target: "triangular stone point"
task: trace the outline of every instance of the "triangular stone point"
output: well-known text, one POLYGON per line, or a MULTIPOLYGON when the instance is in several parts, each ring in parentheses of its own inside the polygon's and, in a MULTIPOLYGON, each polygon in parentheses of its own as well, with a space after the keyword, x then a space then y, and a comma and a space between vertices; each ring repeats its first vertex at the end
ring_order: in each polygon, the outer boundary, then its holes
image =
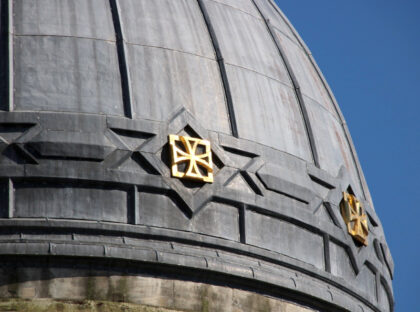
POLYGON ((226 185, 228 188, 254 195, 255 193, 242 176, 241 174, 236 174, 236 176, 226 185))

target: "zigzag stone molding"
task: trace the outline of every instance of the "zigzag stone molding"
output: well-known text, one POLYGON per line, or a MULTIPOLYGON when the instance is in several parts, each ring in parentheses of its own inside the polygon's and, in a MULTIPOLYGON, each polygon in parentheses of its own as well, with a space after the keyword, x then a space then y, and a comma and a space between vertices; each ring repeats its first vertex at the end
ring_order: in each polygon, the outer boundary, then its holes
POLYGON ((364 202, 369 218, 369 247, 360 249, 347 234, 338 209, 342 192, 355 184, 343 167, 336 177, 293 156, 256 143, 203 129, 190 113, 184 108, 173 113, 166 122, 91 115, 52 113, 0 113, 0 182, 2 186, 0 197, 0 251, 2 255, 28 255, 112 258, 183 266, 200 270, 207 270, 280 286, 293 291, 309 293, 321 301, 344 306, 351 310, 378 311, 378 305, 386 309, 393 305, 390 284, 393 273, 393 261, 387 248, 380 222, 368 202, 364 202), (217 165, 214 184, 193 185, 171 178, 166 156, 167 135, 186 132, 210 140, 217 165), (148 246, 145 236, 155 238, 153 246, 148 246), (83 202, 82 198, 96 198, 98 202, 83 202), (340 296, 340 292, 349 293, 351 298, 340 296), (374 284, 373 292, 363 286, 374 284), (101 245, 94 243, 100 233, 101 245), (330 285, 325 288, 317 280, 330 285), (165 219, 163 215, 171 215, 171 220, 165 219), (32 210, 34 203, 41 205, 32 210))

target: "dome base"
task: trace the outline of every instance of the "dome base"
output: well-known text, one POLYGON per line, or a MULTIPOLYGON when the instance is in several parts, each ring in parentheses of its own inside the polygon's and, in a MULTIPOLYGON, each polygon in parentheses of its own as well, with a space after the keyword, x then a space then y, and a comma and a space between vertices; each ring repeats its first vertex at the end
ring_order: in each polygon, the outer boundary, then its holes
POLYGON ((0 289, 0 294, 3 299, 0 303, 0 311, 18 311, 22 312, 31 311, 64 311, 68 312, 77 311, 106 311, 167 312, 190 311, 204 312, 217 311, 265 312, 278 311, 310 312, 315 310, 263 294, 236 288, 221 284, 216 285, 200 281, 198 277, 185 280, 171 276, 146 272, 135 274, 120 271, 83 269, 71 267, 63 268, 48 266, 17 268, 3 269, 0 289))

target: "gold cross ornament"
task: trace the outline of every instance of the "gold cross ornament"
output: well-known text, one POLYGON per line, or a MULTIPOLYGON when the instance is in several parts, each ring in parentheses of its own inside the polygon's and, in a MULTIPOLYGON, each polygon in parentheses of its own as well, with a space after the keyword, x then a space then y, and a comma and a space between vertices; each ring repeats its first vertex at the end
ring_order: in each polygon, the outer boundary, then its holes
POLYGON ((211 151, 210 142, 202 139, 175 135, 169 135, 169 141, 171 152, 171 172, 173 177, 211 183, 213 182, 213 168, 211 151))
POLYGON ((366 246, 368 245, 368 238, 367 240, 368 232, 368 227, 367 216, 359 200, 353 195, 343 191, 343 199, 340 204, 341 212, 343 218, 347 226, 348 233, 356 240, 366 246))

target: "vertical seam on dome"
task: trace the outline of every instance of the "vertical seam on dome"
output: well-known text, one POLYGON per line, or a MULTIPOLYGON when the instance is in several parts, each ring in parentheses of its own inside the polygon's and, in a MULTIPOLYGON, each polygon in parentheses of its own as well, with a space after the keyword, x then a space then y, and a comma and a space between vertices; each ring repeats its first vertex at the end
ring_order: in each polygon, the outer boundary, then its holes
POLYGON ((13 70, 13 4, 11 0, 7 0, 5 1, 1 1, 1 6, 0 10, 1 14, 0 21, 1 22, 0 27, 1 34, 0 35, 0 54, 3 58, 0 62, 0 69, 2 72, 0 84, 0 97, 2 101, 0 105, 0 110, 9 111, 13 111, 13 77, 14 79, 13 70))
POLYGON ((8 17, 8 81, 9 79, 8 86, 8 110, 13 112, 14 108, 14 55, 13 48, 14 50, 13 25, 13 0, 8 0, 8 13, 7 11, 8 17))
POLYGON ((8 53, 8 20, 6 12, 8 11, 7 1, 1 1, 0 4, 0 57, 1 55, 0 62, 0 110, 6 110, 6 105, 4 104, 8 99, 8 90, 7 92, 8 86, 8 58, 9 60, 8 53))
POLYGON ((139 206, 138 201, 139 200, 137 187, 138 186, 134 185, 132 187, 131 185, 127 191, 127 223, 130 224, 138 224, 138 212, 136 208, 137 207, 139 206))
POLYGON ((319 168, 320 166, 319 162, 319 158, 316 146, 311 124, 306 106, 301 91, 300 86, 293 71, 290 63, 281 45, 276 36, 272 26, 269 20, 263 14, 255 0, 251 0, 254 5, 261 16, 267 28, 282 59, 284 63, 291 80, 297 97, 297 101, 299 105, 302 114, 303 120, 308 138, 312 156, 315 166, 319 168))
POLYGON ((283 19, 294 35, 298 42, 302 47, 305 52, 311 63, 314 67, 332 102, 335 110, 339 119, 344 132, 345 137, 349 145, 350 150, 353 161, 356 167, 356 169, 359 179, 359 181, 364 198, 367 199, 367 195, 368 191, 367 185, 358 157, 356 153, 354 144, 348 130, 348 128, 343 115, 340 109, 333 93, 321 71, 314 59, 309 49, 297 33, 296 29, 293 26, 287 18, 283 13, 272 0, 268 0, 271 5, 275 10, 283 19))
POLYGON ((233 104, 232 96, 228 79, 224 60, 222 52, 221 52, 219 43, 210 18, 206 7, 202 0, 197 0, 200 9, 202 14, 210 36, 216 56, 216 60, 218 64, 220 72, 225 93, 226 101, 230 123, 231 127, 232 135, 237 138, 239 137, 237 125, 236 117, 233 104))
POLYGON ((387 298, 386 298, 390 307, 390 312, 394 312, 394 310, 395 304, 393 295, 392 290, 389 284, 384 276, 378 272, 379 274, 379 276, 380 285, 379 285, 377 284, 379 286, 377 290, 378 294, 378 303, 380 300, 379 296, 380 294, 379 288, 381 284, 382 285, 384 289, 386 294, 387 294, 387 298))
POLYGON ((120 18, 119 7, 116 0, 109 0, 115 33, 116 39, 116 44, 120 75, 122 92, 122 96, 124 112, 125 117, 132 118, 134 117, 134 114, 132 105, 131 88, 130 83, 129 70, 127 65, 126 54, 124 43, 123 35, 120 18))
POLYGON ((241 204, 238 210, 239 212, 239 239, 241 243, 246 244, 246 221, 247 205, 245 204, 241 204))
POLYGON ((330 245, 330 239, 328 234, 326 233, 323 234, 324 253, 325 267, 325 271, 331 273, 331 263, 330 252, 330 248, 329 243, 330 245))

